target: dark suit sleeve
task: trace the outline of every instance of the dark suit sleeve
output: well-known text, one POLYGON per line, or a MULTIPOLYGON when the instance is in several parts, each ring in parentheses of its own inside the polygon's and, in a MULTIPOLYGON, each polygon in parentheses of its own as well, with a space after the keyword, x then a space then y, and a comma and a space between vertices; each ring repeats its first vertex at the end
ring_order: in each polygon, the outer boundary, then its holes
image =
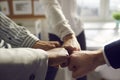
POLYGON ((120 40, 116 40, 118 41, 115 41, 109 44, 104 47, 105 54, 111 66, 116 69, 119 68, 120 68, 120 40))

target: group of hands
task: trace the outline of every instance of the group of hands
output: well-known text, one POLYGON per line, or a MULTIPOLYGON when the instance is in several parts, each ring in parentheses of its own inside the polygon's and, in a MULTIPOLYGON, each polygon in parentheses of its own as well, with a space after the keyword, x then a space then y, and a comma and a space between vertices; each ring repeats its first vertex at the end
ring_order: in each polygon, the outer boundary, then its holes
POLYGON ((89 72, 93 70, 97 67, 97 65, 93 65, 94 63, 94 59, 93 61, 92 54, 90 53, 94 53, 93 54, 97 52, 91 51, 82 51, 80 47, 80 45, 77 40, 75 36, 71 34, 69 35, 67 35, 63 40, 64 44, 63 42, 63 45, 60 45, 59 42, 55 41, 37 41, 35 45, 34 44, 33 48, 38 48, 38 47, 46 51, 47 51, 48 55, 48 60, 49 58, 48 65, 50 66, 59 67, 59 66, 63 68, 66 67, 68 67, 69 70, 72 71, 72 77, 74 78, 78 78, 84 76, 89 72))

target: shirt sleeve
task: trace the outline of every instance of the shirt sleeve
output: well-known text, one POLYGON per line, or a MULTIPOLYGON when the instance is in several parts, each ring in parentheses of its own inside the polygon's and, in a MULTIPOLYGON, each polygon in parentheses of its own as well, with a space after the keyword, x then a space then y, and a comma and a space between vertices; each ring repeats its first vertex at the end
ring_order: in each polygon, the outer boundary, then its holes
POLYGON ((6 16, 0 12, 0 38, 4 40, 8 43, 12 45, 12 47, 32 47, 34 43, 39 39, 32 34, 24 27, 18 25, 13 21, 6 16))
POLYGON ((35 78, 34 80, 45 80, 45 77, 47 69, 48 63, 48 59, 47 52, 40 49, 24 48, 17 48, 5 49, 1 48, 0 51, 0 80, 32 80, 34 78, 35 78))
POLYGON ((65 17, 59 4, 57 0, 40 0, 40 1, 43 5, 43 7, 45 11, 45 13, 49 23, 50 23, 50 25, 54 27, 55 34, 57 34, 62 40, 64 36, 67 36, 65 35, 72 33, 70 34, 74 34, 73 29, 72 31, 70 24, 69 26, 68 21, 65 17))
POLYGON ((103 47, 103 54, 105 61, 108 66, 110 66, 110 64, 107 58, 103 47))

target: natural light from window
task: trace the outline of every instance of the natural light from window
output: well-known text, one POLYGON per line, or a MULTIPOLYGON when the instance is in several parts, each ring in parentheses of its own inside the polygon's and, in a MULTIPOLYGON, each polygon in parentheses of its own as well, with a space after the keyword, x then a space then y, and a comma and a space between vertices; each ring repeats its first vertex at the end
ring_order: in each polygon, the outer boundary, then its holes
POLYGON ((120 0, 110 0, 110 5, 109 6, 110 10, 109 8, 109 13, 111 14, 116 11, 120 11, 120 0))
POLYGON ((78 14, 81 16, 98 16, 99 14, 100 0, 77 0, 78 10, 78 14))
POLYGON ((93 20, 96 21, 94 20, 100 21, 104 21, 109 20, 107 21, 113 20, 112 15, 112 13, 116 11, 120 11, 120 0, 77 0, 77 3, 78 7, 77 11, 80 17, 83 17, 81 18, 89 21, 93 20))

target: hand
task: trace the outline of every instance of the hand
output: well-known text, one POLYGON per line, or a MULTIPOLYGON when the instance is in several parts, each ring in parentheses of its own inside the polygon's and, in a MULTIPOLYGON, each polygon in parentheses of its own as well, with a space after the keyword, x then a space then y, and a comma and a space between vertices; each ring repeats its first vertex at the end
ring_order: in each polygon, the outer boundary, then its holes
POLYGON ((49 62, 47 63, 51 66, 58 66, 63 63, 65 63, 63 62, 67 63, 69 58, 69 54, 68 54, 67 50, 66 50, 63 48, 54 48, 56 49, 52 49, 46 52, 48 52, 49 62))
POLYGON ((42 41, 40 40, 38 41, 34 44, 32 48, 37 48, 45 50, 49 50, 55 48, 60 47, 60 46, 59 42, 55 41, 42 41))
POLYGON ((70 55, 70 63, 68 68, 70 68, 68 69, 72 71, 72 76, 75 78, 81 77, 86 75, 88 73, 94 70, 96 67, 105 63, 104 58, 102 52, 102 50, 99 50, 95 51, 74 51, 73 54, 70 55))
POLYGON ((68 34, 70 35, 66 35, 63 39, 64 42, 63 47, 68 50, 69 54, 70 54, 74 51, 79 51, 81 49, 80 46, 80 45, 77 40, 74 34, 68 34))
MULTIPOLYGON (((74 34, 68 34, 70 35, 66 35, 63 39, 64 42, 63 47, 67 50, 69 54, 72 54, 74 50, 75 51, 79 51, 80 49, 80 45, 77 40, 74 34)), ((61 67, 65 67, 68 66, 68 63, 63 63, 62 62, 61 67)))

